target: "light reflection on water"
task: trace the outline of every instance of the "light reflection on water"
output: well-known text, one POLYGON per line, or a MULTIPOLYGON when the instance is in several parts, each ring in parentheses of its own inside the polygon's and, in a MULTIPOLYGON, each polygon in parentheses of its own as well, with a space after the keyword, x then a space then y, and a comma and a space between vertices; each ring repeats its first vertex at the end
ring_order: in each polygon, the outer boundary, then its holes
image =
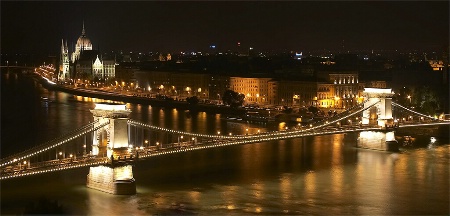
MULTIPOLYGON (((285 147, 289 150, 282 156, 291 158, 289 163, 300 163, 299 167, 288 164, 279 170, 277 163, 279 157, 272 151, 278 147, 277 142, 232 147, 219 150, 191 152, 167 158, 162 157, 140 162, 134 167, 138 194, 133 196, 116 196, 89 189, 84 186, 87 171, 70 171, 53 179, 53 174, 30 179, 41 179, 35 184, 31 181, 19 181, 28 188, 42 186, 43 181, 48 181, 48 185, 35 192, 40 193, 47 191, 46 195, 59 200, 74 213, 94 215, 138 215, 161 214, 231 214, 238 215, 251 213, 274 214, 388 214, 445 214, 448 208, 448 146, 439 146, 432 151, 424 148, 404 153, 391 153, 367 150, 357 150, 347 146, 340 146, 343 159, 336 163, 332 157, 337 154, 332 144, 310 142, 303 144, 293 141, 285 147), (316 158, 304 159, 300 155, 313 153, 317 151, 324 152, 321 159, 316 158), (307 145, 298 152, 290 154, 295 145, 307 145), (254 157, 227 157, 233 155, 249 155, 254 157), (197 163, 191 161, 197 158, 208 158, 197 163), (322 163, 311 166, 315 160, 322 160, 322 163), (57 188, 50 190, 45 190, 52 185, 57 188), (257 151, 247 151, 256 147, 257 151)), ((5 182, 8 189, 19 187, 12 182, 5 182)), ((332 141, 334 136, 323 136, 322 141, 332 141)), ((22 196, 29 196, 27 192, 22 191, 22 196)), ((7 192, 7 197, 13 196, 7 192)))
MULTIPOLYGON (((449 204, 449 143, 439 138, 436 144, 428 148, 428 143, 422 143, 421 148, 408 148, 399 153, 392 153, 354 148, 354 141, 343 141, 344 134, 284 140, 198 151, 148 159, 137 163, 134 168, 138 194, 131 196, 116 196, 85 188, 87 168, 73 170, 2 182, 2 214, 20 214, 27 203, 34 202, 41 196, 57 200, 72 214, 93 215, 144 215, 167 214, 237 215, 258 213, 263 214, 330 214, 339 215, 370 214, 448 214, 449 204)), ((21 123, 30 121, 29 137, 36 137, 39 132, 41 139, 54 137, 64 131, 74 129, 92 120, 89 110, 93 108, 93 101, 81 102, 67 94, 51 92, 38 88, 41 94, 29 97, 47 97, 52 101, 47 108, 41 106, 40 101, 27 105, 36 109, 36 113, 26 113, 27 119, 17 119, 21 123), (45 119, 40 115, 46 109, 45 119)), ((243 133, 247 127, 252 134, 259 130, 271 130, 279 126, 249 125, 227 122, 220 119, 220 114, 192 113, 174 109, 163 109, 142 105, 129 105, 133 119, 175 129, 214 134, 219 130, 223 133, 243 133)), ((2 145, 6 141, 16 140, 21 136, 2 137, 2 145)), ((7 132, 19 129, 22 124, 12 124, 7 132)), ((2 109, 15 116, 14 108, 2 109)), ((2 127, 2 136, 5 131, 2 127)))

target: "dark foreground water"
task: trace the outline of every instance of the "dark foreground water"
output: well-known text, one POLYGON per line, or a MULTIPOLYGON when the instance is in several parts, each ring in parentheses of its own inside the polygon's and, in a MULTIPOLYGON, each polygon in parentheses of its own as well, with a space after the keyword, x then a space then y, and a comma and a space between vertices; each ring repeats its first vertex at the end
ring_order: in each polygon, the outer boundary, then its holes
MULTIPOLYGON (((244 145, 176 154, 138 162, 134 168, 134 175, 137 185, 137 194, 132 196, 116 196, 85 188, 87 168, 78 169, 4 181, 1 182, 1 214, 22 214, 28 206, 35 204, 42 198, 57 201, 67 214, 100 215, 146 215, 165 214, 237 215, 260 214, 290 215, 303 214, 332 215, 397 215, 402 214, 427 215, 432 214, 449 215, 449 145, 448 138, 438 136, 436 143, 430 144, 428 136, 416 140, 415 146, 404 149, 399 153, 354 149, 354 139, 339 134, 244 145)), ((2 92, 1 147, 3 156, 49 139, 92 121, 90 110, 94 107, 92 99, 76 97, 63 93, 49 92, 23 77, 12 74, 2 74, 2 92), (48 97, 52 102, 42 102, 41 97, 48 97)), ((133 119, 166 127, 213 134, 217 130, 225 132, 242 133, 249 126, 250 131, 276 129, 280 125, 245 125, 221 121, 219 115, 200 113, 192 113, 170 109, 158 109, 147 106, 129 104, 133 119)))

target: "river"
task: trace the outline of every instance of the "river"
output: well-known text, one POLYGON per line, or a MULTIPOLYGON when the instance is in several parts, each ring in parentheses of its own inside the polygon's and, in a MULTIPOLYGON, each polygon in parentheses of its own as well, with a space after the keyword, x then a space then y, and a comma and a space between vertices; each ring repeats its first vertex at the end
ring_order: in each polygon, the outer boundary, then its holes
MULTIPOLYGON (((27 207, 37 203, 42 198, 59 202, 66 214, 97 215, 151 215, 160 214, 241 215, 254 214, 297 215, 301 214, 334 215, 349 215, 362 214, 366 215, 431 214, 449 214, 449 146, 448 136, 436 137, 437 143, 429 144, 429 137, 418 139, 414 147, 403 148, 397 153, 360 149, 355 148, 355 140, 345 138, 342 134, 275 141, 188 152, 166 156, 156 157, 136 163, 134 170, 138 194, 130 196, 117 196, 86 188, 86 177, 89 168, 84 168, 1 181, 1 214, 22 214, 27 207)), ((86 124, 93 119, 90 111, 98 99, 76 97, 65 93, 48 91, 21 74, 2 72, 1 89, 1 157, 33 146, 86 124), (41 97, 47 97, 49 101, 43 101, 41 97)), ((277 129, 280 125, 245 124, 222 121, 219 114, 194 113, 173 109, 166 109, 136 104, 126 104, 132 112, 130 117, 135 120, 165 127, 195 132, 215 134, 219 129, 222 133, 244 134, 247 127, 251 132, 277 129)))

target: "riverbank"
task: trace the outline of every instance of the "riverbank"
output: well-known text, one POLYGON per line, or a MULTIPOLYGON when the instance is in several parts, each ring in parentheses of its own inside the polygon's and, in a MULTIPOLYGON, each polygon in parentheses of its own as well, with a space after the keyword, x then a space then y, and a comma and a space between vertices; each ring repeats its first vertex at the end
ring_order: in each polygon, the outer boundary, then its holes
POLYGON ((49 90, 56 91, 60 91, 79 96, 95 98, 117 101, 127 103, 132 103, 145 105, 149 105, 157 107, 174 108, 184 110, 188 110, 192 112, 202 112, 241 115, 245 114, 246 110, 243 108, 233 108, 226 106, 219 106, 211 104, 190 104, 185 101, 165 100, 154 98, 149 98, 118 94, 117 93, 105 92, 89 89, 74 88, 50 83, 38 75, 32 74, 33 79, 40 83, 43 87, 49 90))

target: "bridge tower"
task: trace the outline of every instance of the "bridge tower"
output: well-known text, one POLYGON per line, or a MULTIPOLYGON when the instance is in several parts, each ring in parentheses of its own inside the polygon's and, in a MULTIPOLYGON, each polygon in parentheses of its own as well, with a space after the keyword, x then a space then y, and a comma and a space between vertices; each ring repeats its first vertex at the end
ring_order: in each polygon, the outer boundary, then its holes
POLYGON ((392 97, 394 94, 391 89, 371 88, 365 88, 363 94, 365 98, 368 98, 364 105, 365 108, 369 106, 378 101, 381 101, 373 107, 375 108, 367 110, 363 112, 362 123, 364 126, 370 124, 370 119, 376 117, 377 119, 377 125, 381 127, 391 126, 393 124, 392 109, 392 97))
POLYGON ((94 117, 95 127, 109 122, 109 124, 99 130, 94 131, 91 156, 106 156, 111 163, 105 166, 90 167, 90 171, 87 177, 87 187, 114 194, 136 194, 136 188, 132 170, 133 157, 130 153, 128 139, 128 117, 131 111, 127 110, 125 104, 96 103, 95 108, 91 111, 94 117))
MULTIPOLYGON (((364 97, 368 99, 364 105, 364 109, 380 100, 374 107, 368 109, 363 112, 362 123, 363 125, 367 125, 371 124, 370 119, 376 119, 376 125, 386 129, 390 127, 393 128, 394 122, 392 115, 392 97, 394 94, 391 89, 371 88, 365 88, 365 91, 363 93, 364 97)), ((398 151, 398 144, 395 138, 394 131, 377 132, 373 131, 364 131, 360 132, 357 144, 358 147, 376 149, 381 150, 394 151, 398 151)))

